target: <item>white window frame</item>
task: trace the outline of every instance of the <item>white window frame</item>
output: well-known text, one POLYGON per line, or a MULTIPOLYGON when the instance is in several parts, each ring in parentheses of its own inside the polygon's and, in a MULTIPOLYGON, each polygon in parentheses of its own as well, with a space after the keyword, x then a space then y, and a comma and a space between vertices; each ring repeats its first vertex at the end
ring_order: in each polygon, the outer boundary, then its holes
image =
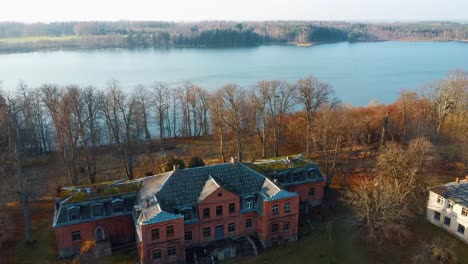
POLYGON ((274 215, 279 214, 279 205, 278 204, 274 204, 272 207, 272 212, 274 215))
POLYGON ((443 197, 439 195, 437 198, 437 204, 439 204, 443 205, 444 203, 444 197, 443 197))
POLYGON ((453 201, 449 200, 448 199, 448 203, 447 208, 449 209, 453 209, 453 207, 455 203, 453 201))

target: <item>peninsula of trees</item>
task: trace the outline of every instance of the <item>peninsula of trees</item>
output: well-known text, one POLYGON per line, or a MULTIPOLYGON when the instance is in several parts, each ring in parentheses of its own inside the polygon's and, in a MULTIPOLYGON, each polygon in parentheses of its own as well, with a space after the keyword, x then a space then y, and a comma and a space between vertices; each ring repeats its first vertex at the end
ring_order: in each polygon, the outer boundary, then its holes
POLYGON ((197 47, 214 46, 248 46, 268 44, 307 44, 333 42, 389 41, 387 40, 409 41, 468 41, 468 24, 444 22, 394 23, 365 23, 290 21, 242 22, 220 21, 211 21, 188 23, 139 21, 119 21, 115 22, 72 22, 34 23, 30 24, 11 22, 0 22, 0 52, 16 52, 51 49, 82 48, 125 48, 148 47, 178 47, 193 46, 197 47))

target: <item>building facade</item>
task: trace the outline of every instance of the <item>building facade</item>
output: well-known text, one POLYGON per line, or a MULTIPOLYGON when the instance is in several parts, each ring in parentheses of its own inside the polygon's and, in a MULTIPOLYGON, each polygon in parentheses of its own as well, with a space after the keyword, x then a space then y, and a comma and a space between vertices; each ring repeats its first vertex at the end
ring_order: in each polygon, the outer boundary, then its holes
POLYGON ((456 181, 442 185, 429 188, 429 195, 427 207, 427 219, 432 223, 452 234, 466 243, 468 243, 468 218, 468 179, 462 180, 457 179, 456 181))
MULTIPOLYGON (((271 179, 248 164, 240 163, 234 158, 229 163, 186 169, 174 169, 173 171, 133 181, 128 181, 87 189, 72 189, 63 198, 56 200, 56 213, 54 224, 60 255, 64 257, 73 255, 79 248, 81 241, 92 240, 106 242, 111 246, 135 243, 138 247, 141 263, 185 263, 187 249, 205 247, 218 241, 235 240, 245 237, 256 237, 263 248, 296 241, 298 236, 298 226, 301 203, 311 205, 315 204, 322 194, 321 186, 316 179, 312 182, 309 175, 315 175, 316 171, 307 166, 301 172, 302 187, 298 180, 286 188, 281 188, 278 179, 271 179)), ((293 171, 283 175, 298 175, 299 167, 295 166, 293 171)), ((234 254, 228 250, 224 257, 229 257, 234 254)), ((99 255, 106 255, 106 251, 99 255)))

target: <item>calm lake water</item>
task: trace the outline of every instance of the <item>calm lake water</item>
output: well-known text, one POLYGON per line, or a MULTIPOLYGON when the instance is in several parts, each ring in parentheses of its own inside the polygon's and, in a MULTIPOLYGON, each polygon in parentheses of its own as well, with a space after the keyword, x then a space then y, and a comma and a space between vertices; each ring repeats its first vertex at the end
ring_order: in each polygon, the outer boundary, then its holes
POLYGON ((130 89, 137 84, 151 85, 155 81, 162 81, 172 85, 180 85, 187 80, 211 90, 228 83, 236 83, 243 86, 249 86, 260 80, 273 79, 293 81, 311 74, 333 86, 337 95, 343 102, 355 105, 364 105, 373 99, 387 103, 394 101, 402 89, 419 89, 426 82, 444 77, 448 72, 457 69, 468 70, 468 43, 446 42, 377 42, 375 43, 345 43, 327 44, 309 47, 283 46, 268 46, 237 48, 203 48, 141 49, 130 50, 126 49, 82 50, 25 53, 15 54, 0 54, 0 76, 5 90, 13 90, 21 79, 33 88, 45 82, 64 84, 95 85, 102 88, 112 78, 118 79, 123 87, 130 89))

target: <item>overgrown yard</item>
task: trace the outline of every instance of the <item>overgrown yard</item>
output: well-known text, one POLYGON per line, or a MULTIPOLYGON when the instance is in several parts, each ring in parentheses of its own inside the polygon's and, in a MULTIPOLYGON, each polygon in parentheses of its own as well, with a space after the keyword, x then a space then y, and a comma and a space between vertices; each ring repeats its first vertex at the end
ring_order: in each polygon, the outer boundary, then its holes
MULTIPOLYGON (((344 263, 348 264, 383 263, 411 263, 412 258, 419 250, 423 242, 430 242, 438 237, 455 241, 455 250, 459 263, 467 263, 468 255, 467 245, 423 219, 413 225, 414 237, 409 241, 402 245, 387 243, 383 245, 366 244, 353 224, 350 212, 339 205, 335 214, 328 223, 312 222, 309 229, 303 229, 301 238, 297 243, 266 250, 256 257, 235 258, 225 262, 229 264, 238 263, 254 264, 297 263, 344 263)), ((33 219, 33 235, 36 242, 32 244, 23 243, 23 220, 20 207, 16 203, 7 207, 11 214, 9 222, 13 224, 13 230, 14 240, 10 240, 0 252, 1 264, 20 263, 57 263, 64 264, 71 263, 71 260, 58 260, 56 250, 55 237, 51 225, 53 210, 53 205, 51 201, 38 201, 31 204, 33 219)), ((99 263, 135 263, 135 257, 121 253, 110 257, 99 260, 99 263)))

